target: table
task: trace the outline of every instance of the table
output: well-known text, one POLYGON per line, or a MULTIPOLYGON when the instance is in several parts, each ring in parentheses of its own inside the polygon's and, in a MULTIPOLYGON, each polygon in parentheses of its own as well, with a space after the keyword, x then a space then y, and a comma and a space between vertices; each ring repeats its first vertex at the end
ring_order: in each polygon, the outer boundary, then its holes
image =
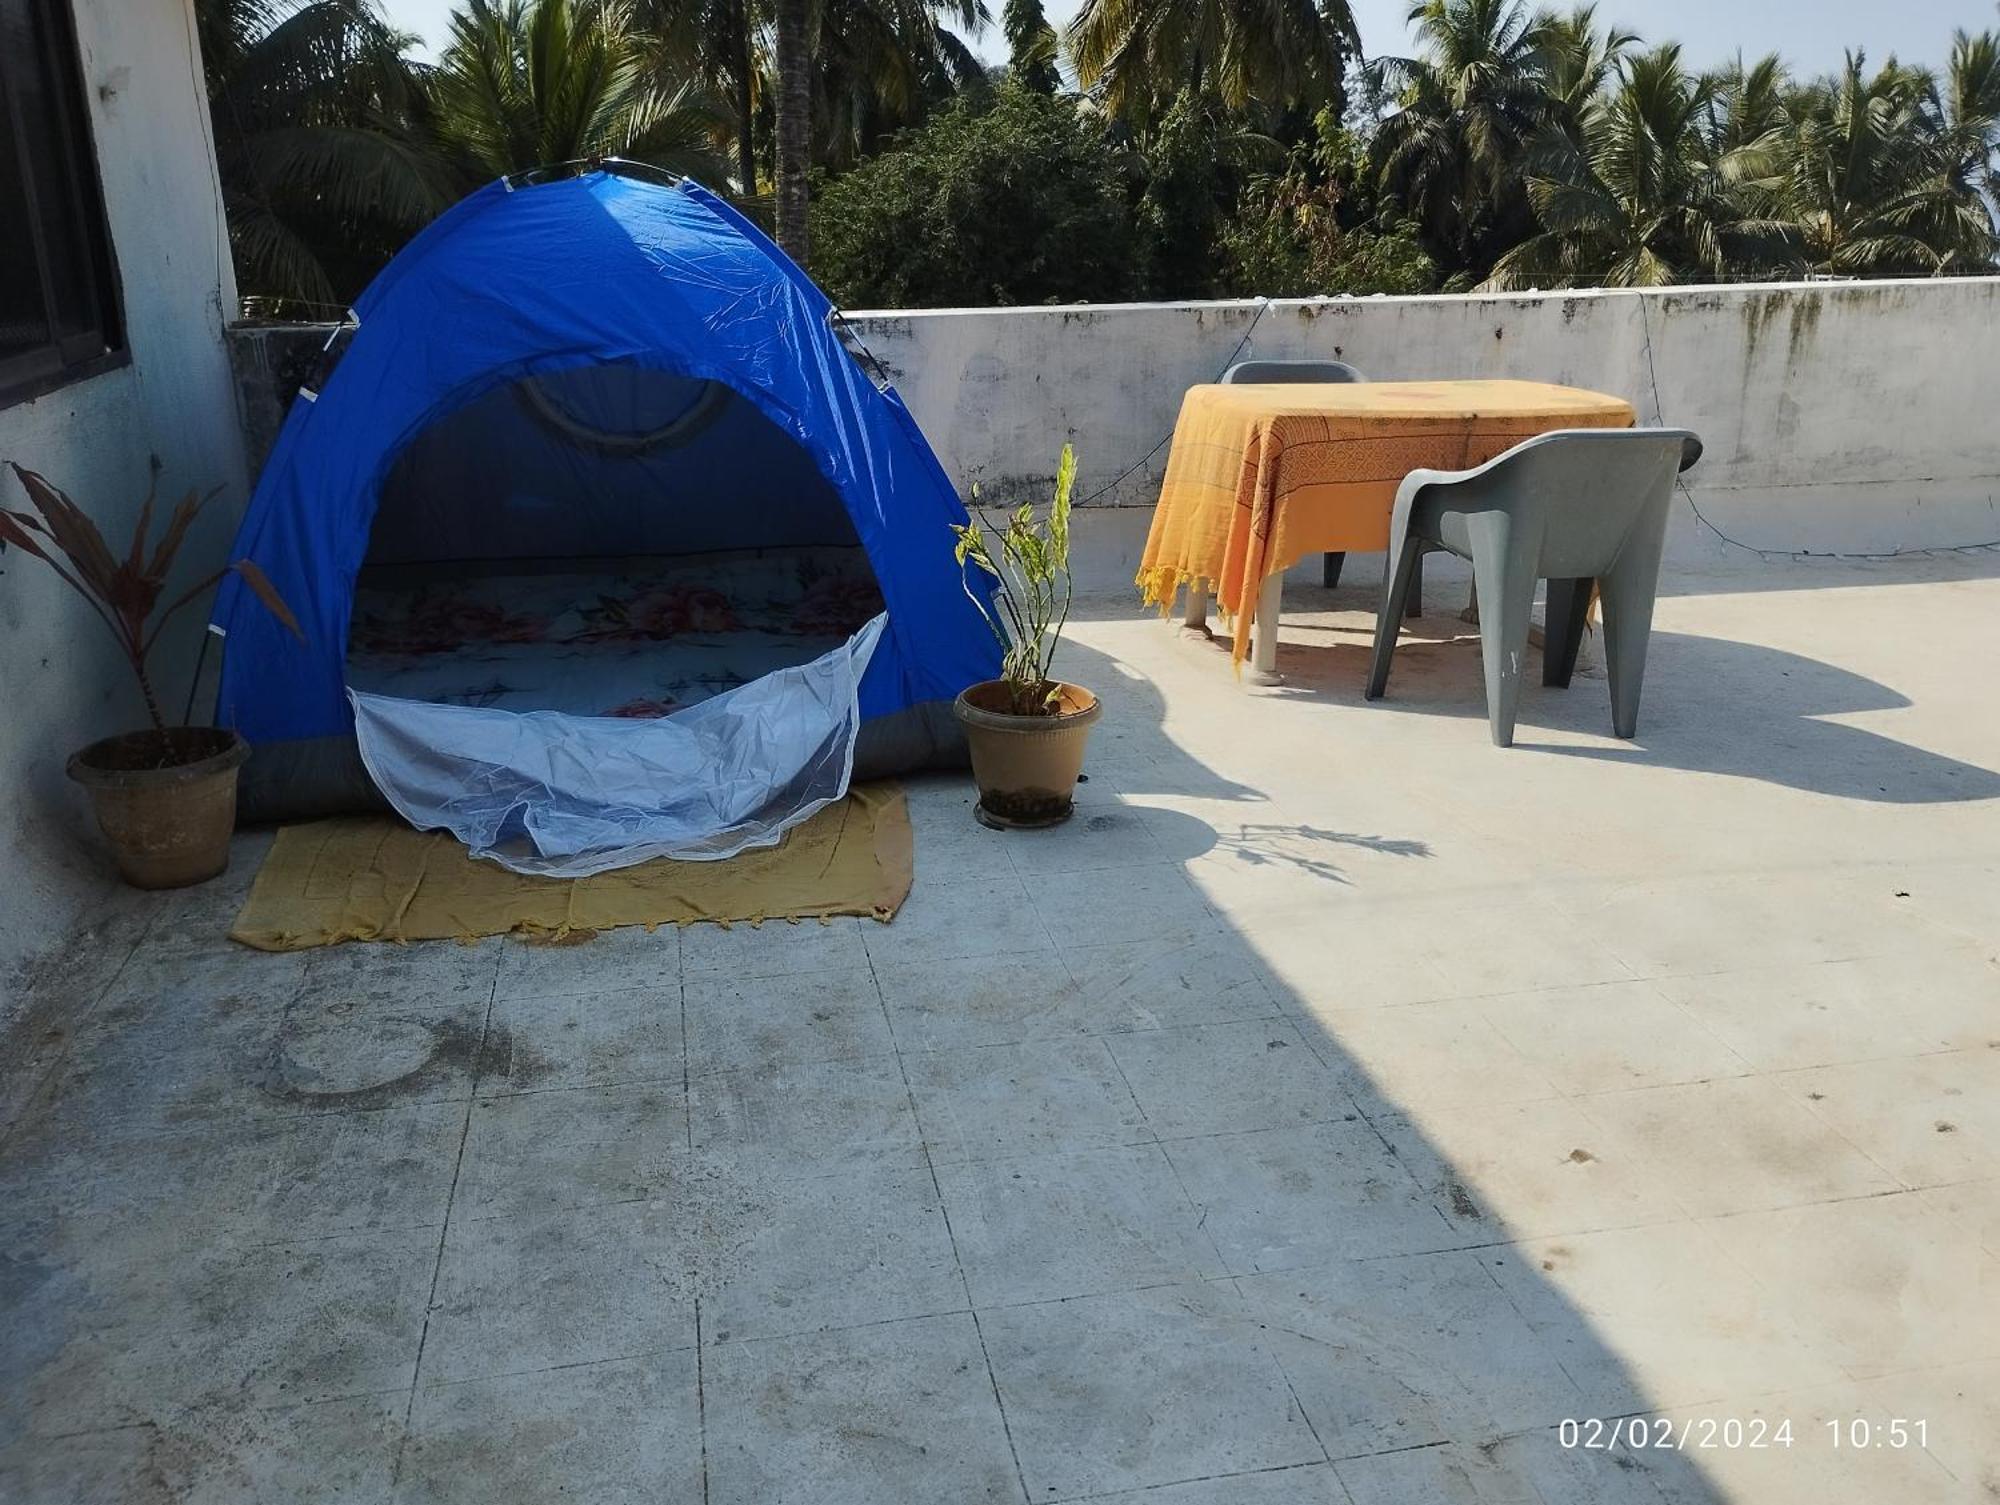
POLYGON ((1559 428, 1632 426, 1636 415, 1631 403, 1607 394, 1546 383, 1502 379, 1275 385, 1196 385, 1184 397, 1137 582, 1146 601, 1169 612, 1182 586, 1188 589, 1187 625, 1202 626, 1209 589, 1233 621, 1232 662, 1240 664, 1250 643, 1254 683, 1274 683, 1281 580, 1286 569, 1312 553, 1385 551, 1394 496, 1403 477, 1416 468, 1455 470, 1477 466, 1536 434, 1559 428))

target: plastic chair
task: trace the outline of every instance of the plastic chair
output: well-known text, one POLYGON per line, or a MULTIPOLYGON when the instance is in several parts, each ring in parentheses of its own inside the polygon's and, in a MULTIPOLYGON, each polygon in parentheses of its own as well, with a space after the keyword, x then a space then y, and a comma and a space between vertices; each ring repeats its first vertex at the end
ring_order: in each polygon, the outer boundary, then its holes
POLYGON ((1594 588, 1603 605, 1606 656, 1616 736, 1634 737, 1666 523, 1676 475, 1700 459, 1702 441, 1690 431, 1669 429, 1557 430, 1532 438, 1475 469, 1459 472, 1413 470, 1399 487, 1392 516, 1389 575, 1378 620, 1367 698, 1379 699, 1385 691, 1405 593, 1423 552, 1441 549, 1472 561, 1478 600, 1490 730, 1495 745, 1511 746, 1536 582, 1549 579, 1543 684, 1566 688, 1572 676, 1594 588))
MULTIPOLYGON (((1253 360, 1238 363, 1227 370, 1221 379, 1224 384, 1359 383, 1368 380, 1356 366, 1337 360, 1253 360)), ((1322 583, 1325 588, 1337 587, 1345 558, 1343 552, 1330 552, 1323 555, 1322 583)), ((1420 616, 1421 583, 1419 579, 1410 596, 1410 617, 1420 616)))
POLYGON ((1230 366, 1222 377, 1223 384, 1303 384, 1360 383, 1368 380, 1356 366, 1337 360, 1310 360, 1252 359, 1230 366))

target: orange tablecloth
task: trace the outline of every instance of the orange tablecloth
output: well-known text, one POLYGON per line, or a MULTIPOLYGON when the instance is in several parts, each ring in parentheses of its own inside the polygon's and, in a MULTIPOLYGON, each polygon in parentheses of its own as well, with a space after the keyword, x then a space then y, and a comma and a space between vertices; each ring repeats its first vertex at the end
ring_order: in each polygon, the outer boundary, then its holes
POLYGON ((1244 657, 1261 581, 1313 553, 1384 550, 1395 491, 1406 473, 1419 468, 1460 469, 1476 466, 1534 434, 1568 427, 1628 427, 1636 420, 1633 406, 1622 399, 1581 389, 1514 379, 1336 384, 1194 386, 1184 398, 1137 582, 1147 601, 1169 610, 1182 584, 1206 579, 1218 604, 1234 618, 1233 657, 1244 657))

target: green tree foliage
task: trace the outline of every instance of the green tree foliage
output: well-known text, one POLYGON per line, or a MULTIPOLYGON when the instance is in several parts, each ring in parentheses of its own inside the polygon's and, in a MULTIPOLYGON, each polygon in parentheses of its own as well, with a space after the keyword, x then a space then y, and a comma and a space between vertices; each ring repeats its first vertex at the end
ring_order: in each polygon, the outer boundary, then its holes
POLYGON ((230 236, 240 287, 264 311, 324 315, 345 307, 400 245, 458 196, 462 183, 435 128, 422 72, 402 55, 408 39, 390 28, 370 0, 317 0, 288 6, 269 0, 201 0, 197 12, 230 236))
POLYGON ((745 199, 757 194, 759 186, 759 137, 761 113, 769 106, 766 73, 771 60, 764 42, 767 6, 758 0, 633 0, 633 22, 648 42, 646 65, 661 77, 695 79, 713 100, 726 102, 737 194, 745 199))
POLYGON ((1640 52, 1637 37, 1600 27, 1590 6, 1562 15, 1529 12, 1522 0, 1423 0, 1410 12, 1422 44, 1417 57, 1379 60, 1372 74, 1395 99, 1373 136, 1379 193, 1388 213, 1409 213, 1450 287, 1487 279, 1494 285, 1644 284, 1770 274, 1864 275, 1994 271, 1997 248, 1991 190, 2000 113, 2000 36, 1957 34, 1944 79, 1893 62, 1869 76, 1857 55, 1837 77, 1798 85, 1775 57, 1693 75, 1672 44, 1640 52))
POLYGON ((1967 151, 1962 173, 1969 185, 1982 189, 1991 200, 2000 190, 2000 33, 1985 32, 1972 36, 1961 29, 1955 33, 1943 83, 1941 103, 1944 126, 1955 132, 1967 151))
POLYGON ((1340 99, 1346 60, 1360 57, 1359 39, 1347 0, 1087 0, 1068 28, 1068 46, 1080 86, 1101 99, 1112 115, 1140 130, 1185 90, 1198 98, 1213 94, 1233 110, 1259 102, 1270 108, 1311 110, 1340 99))
POLYGON ((651 50, 624 0, 469 0, 452 18, 451 36, 433 85, 445 133, 487 174, 503 175, 599 155, 636 155, 664 169, 707 175, 715 164, 716 113, 691 83, 666 81, 652 65, 651 50))
POLYGON ((1382 191, 1414 220, 1430 255, 1448 272, 1482 272, 1496 255, 1523 235, 1530 224, 1519 168, 1528 141, 1551 117, 1553 98, 1547 85, 1547 55, 1543 30, 1518 0, 1422 0, 1409 12, 1422 46, 1417 56, 1376 60, 1375 76, 1396 94, 1398 109, 1381 123, 1374 141, 1382 191))
POLYGON ((1225 249, 1225 237, 1242 185, 1255 169, 1282 156, 1282 148, 1272 139, 1248 128, 1240 114, 1223 109, 1216 100, 1183 90, 1130 159, 1142 185, 1134 212, 1142 262, 1134 270, 1133 297, 1189 298, 1214 295, 1225 249))
POLYGON ((820 0, 810 50, 815 61, 811 145, 813 166, 839 172, 877 151, 896 133, 920 122, 961 92, 980 92, 986 84, 984 68, 959 33, 978 34, 990 20, 983 0, 820 0))
POLYGON ((1137 246, 1122 162, 1101 128, 1073 100, 1046 96, 1005 81, 986 99, 963 99, 874 158, 826 184, 814 208, 815 272, 835 300, 849 306, 939 306, 1114 300, 1129 294, 1137 246))
POLYGON ((1416 52, 1360 67, 1359 104, 1348 104, 1341 70, 1358 57, 1346 0, 1091 0, 1060 39, 1038 0, 1005 0, 1009 66, 989 77, 965 41, 987 23, 985 0, 460 0, 443 62, 416 64, 373 0, 196 0, 239 286, 262 310, 319 313, 343 306, 405 240, 451 201, 490 176, 613 151, 736 188, 755 214, 777 207, 783 237, 849 303, 940 304, 1650 283, 1756 276, 1924 275, 1996 271, 1995 192, 2000 190, 2000 32, 1956 33, 1938 71, 1852 59, 1832 78, 1795 80, 1776 56, 1694 73, 1672 45, 1648 48, 1587 5, 1531 12, 1531 0, 1415 0, 1416 52))
POLYGON ((1756 158, 1755 146, 1712 156, 1702 132, 1714 85, 1683 70, 1677 44, 1618 58, 1613 89, 1590 96, 1573 131, 1551 122, 1529 143, 1524 171, 1539 230, 1501 255, 1488 282, 1499 288, 1582 282, 1614 286, 1650 286, 1721 278, 1729 266, 1779 259, 1788 226, 1741 219, 1732 181, 1745 175, 1744 157, 1756 158))
POLYGON ((1638 34, 1599 26, 1594 4, 1581 4, 1565 15, 1544 14, 1537 23, 1547 120, 1580 142, 1583 122, 1601 93, 1612 83, 1624 58, 1642 43, 1638 34))
POLYGON ((1412 230, 1403 223, 1368 223, 1370 166, 1365 144, 1328 109, 1316 117, 1314 139, 1293 149, 1281 173, 1253 178, 1241 196, 1238 212, 1222 232, 1217 292, 1222 295, 1296 297, 1342 294, 1417 294, 1436 290, 1438 271, 1412 230))
POLYGON ((1003 12, 1003 31, 1009 46, 1009 75, 1024 87, 1045 95, 1055 93, 1061 82, 1058 64, 1058 38, 1046 15, 1041 0, 1006 0, 1003 12))
POLYGON ((1788 124, 1776 145, 1782 184, 1780 200, 1800 242, 1803 264, 1812 271, 1840 275, 1935 274, 1992 271, 1995 245, 1992 211, 1977 189, 1991 159, 1991 119, 1976 115, 1954 120, 1932 75, 1890 61, 1871 77, 1856 52, 1838 77, 1798 90, 1787 107, 1788 124))

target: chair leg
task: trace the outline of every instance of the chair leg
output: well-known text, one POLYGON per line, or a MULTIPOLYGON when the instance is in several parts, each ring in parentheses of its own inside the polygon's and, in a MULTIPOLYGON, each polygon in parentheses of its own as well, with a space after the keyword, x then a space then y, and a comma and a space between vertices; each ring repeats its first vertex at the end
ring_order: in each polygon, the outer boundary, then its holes
POLYGON ((1468 518, 1475 580, 1481 604, 1480 629, 1491 737, 1496 747, 1512 746, 1523 663, 1526 655, 1536 575, 1534 553, 1526 547, 1529 532, 1508 514, 1497 510, 1468 518))
POLYGON ((1571 682, 1586 626, 1594 579, 1586 577, 1578 579, 1549 579, 1544 639, 1543 685, 1566 688, 1571 682))
POLYGON ((1612 703, 1615 736, 1628 739, 1635 736, 1671 490, 1650 506, 1629 537, 1615 564, 1599 581, 1604 620, 1606 666, 1612 703))
POLYGON ((1408 591, 1405 615, 1408 619, 1419 619, 1422 615, 1423 557, 1420 551, 1416 559, 1408 591))
POLYGON ((1344 552, 1328 552, 1323 554, 1322 563, 1322 587, 1330 589, 1338 586, 1346 556, 1344 552))
POLYGON ((1391 659, 1404 615, 1408 596, 1419 575, 1423 549, 1414 539, 1405 541, 1399 555, 1392 556, 1390 562, 1391 573, 1385 582, 1384 597, 1379 611, 1369 677, 1365 690, 1365 699, 1378 700, 1385 693, 1391 659))

